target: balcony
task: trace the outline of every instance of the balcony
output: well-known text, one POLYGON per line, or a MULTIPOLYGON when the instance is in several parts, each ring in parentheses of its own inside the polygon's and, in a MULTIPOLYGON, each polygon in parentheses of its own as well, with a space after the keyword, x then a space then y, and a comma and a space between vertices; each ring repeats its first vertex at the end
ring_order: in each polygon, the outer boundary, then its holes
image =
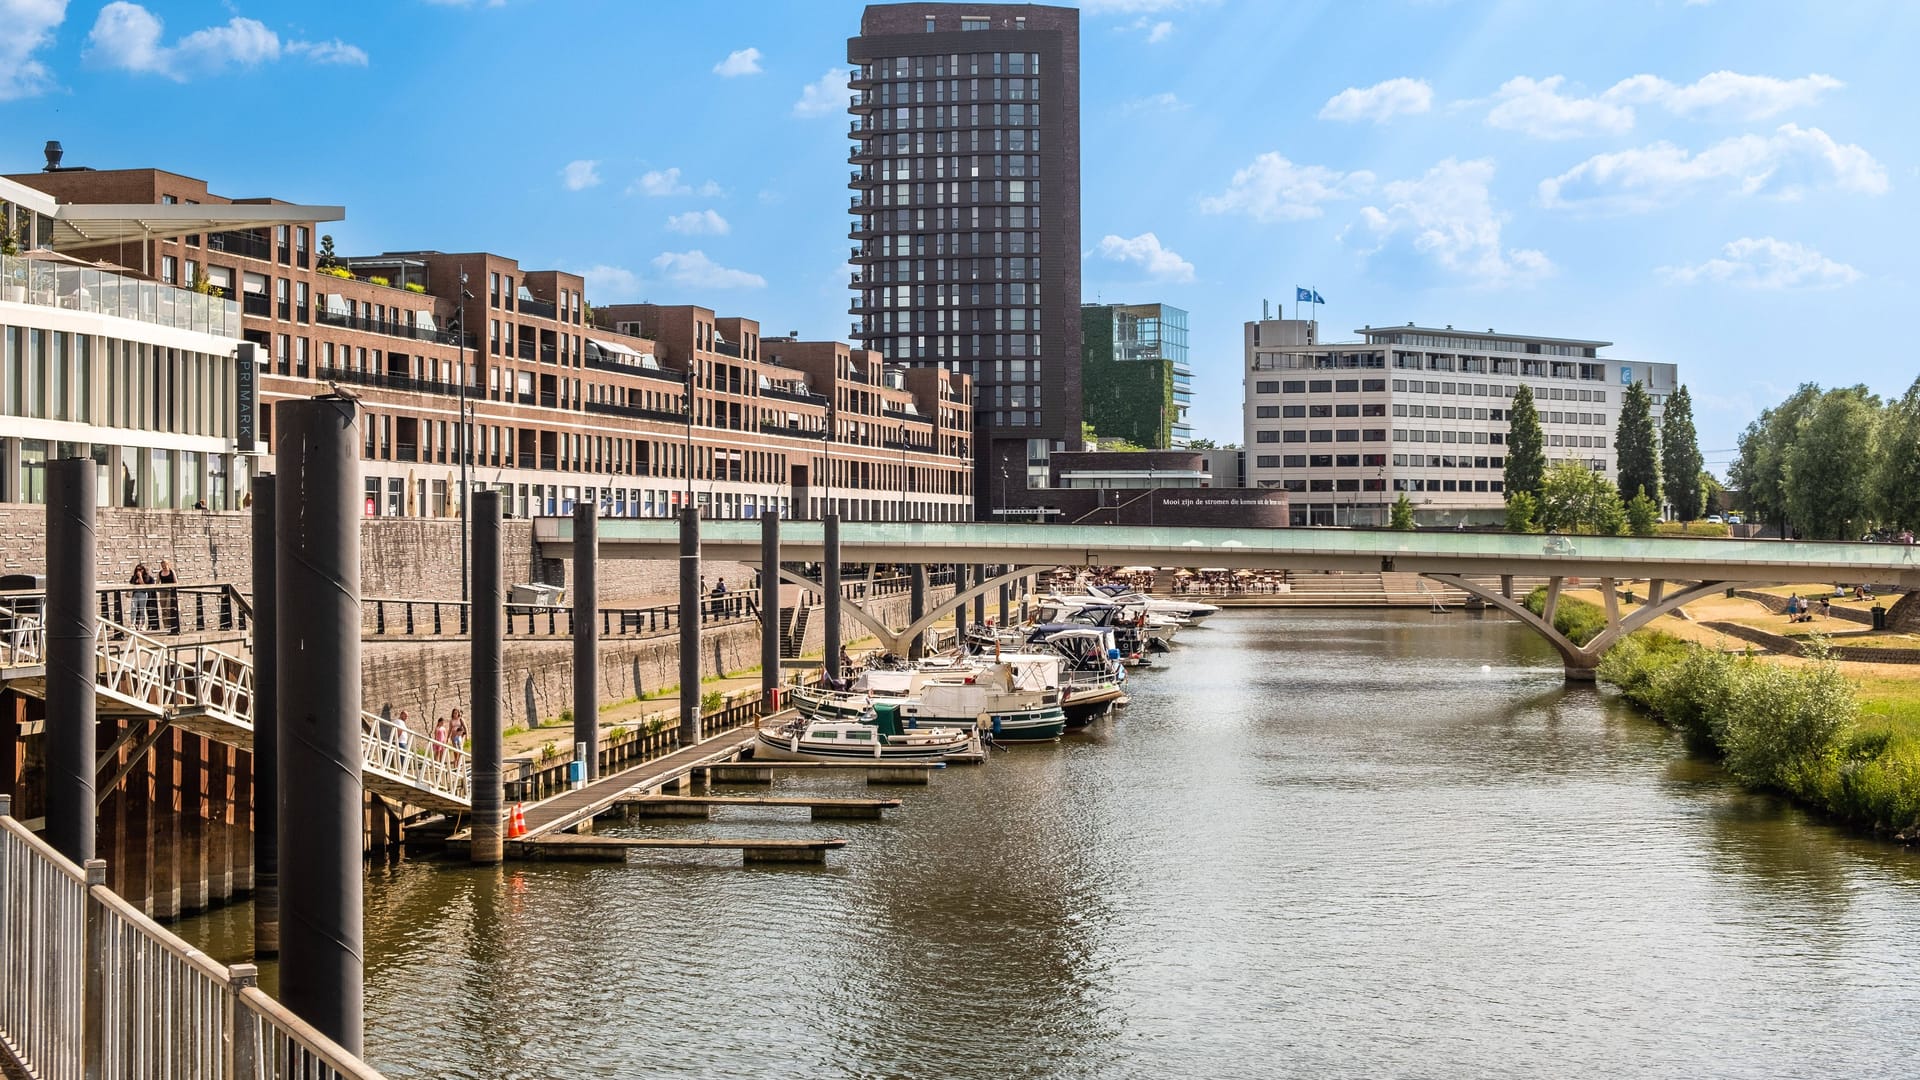
POLYGON ((731 342, 716 338, 711 351, 719 355, 737 359, 741 357, 741 348, 739 343, 731 342))
POLYGON ((758 395, 763 398, 814 406, 825 407, 827 400, 824 396, 798 391, 787 390, 774 387, 763 387, 758 395))
POLYGON ((823 430, 804 429, 804 427, 791 427, 774 423, 761 423, 760 428, 760 434, 777 434, 786 438, 825 438, 829 434, 823 430))
POLYGON ((518 301, 518 310, 520 314, 555 320, 557 316, 557 308, 554 303, 525 297, 521 297, 518 301))
POLYGON ((557 354, 555 346, 544 345, 540 347, 540 362, 544 364, 557 364, 557 354))
POLYGON ((247 292, 242 294, 242 310, 245 315, 263 317, 271 317, 271 299, 264 293, 247 292))
POLYGON ((523 391, 512 395, 511 400, 523 405, 534 405, 537 401, 536 395, 529 391, 523 391))
POLYGON ((243 335, 238 302, 83 266, 12 256, 0 257, 0 300, 89 312, 238 339, 243 335))
POLYGON ((583 362, 585 367, 590 369, 672 383, 683 387, 686 381, 684 373, 607 360, 589 355, 583 362))
POLYGON ((541 454, 539 457, 539 469, 552 471, 558 469, 557 459, 557 455, 553 454, 541 454))
POLYGON ((686 414, 609 402, 587 402, 583 408, 588 412, 603 415, 615 416, 681 426, 685 426, 687 422, 686 414))
POLYGON ((394 460, 404 462, 418 462, 417 446, 400 444, 394 447, 394 460))
MULTIPOLYGON (((372 319, 319 308, 314 311, 314 321, 319 324, 445 345, 462 345, 460 336, 454 332, 407 325, 401 322, 372 319)), ((464 343, 469 347, 475 347, 476 343, 470 338, 464 343)))
POLYGON ((538 396, 538 403, 541 407, 552 408, 558 408, 558 402, 557 393, 550 391, 541 391, 538 396))
POLYGON ((856 143, 850 150, 848 160, 849 164, 864 165, 871 164, 874 160, 876 155, 872 144, 868 142, 862 141, 856 143))
POLYGON ((850 124, 849 133, 849 138, 855 140, 864 140, 869 139, 880 133, 877 126, 870 120, 857 120, 850 124))
POLYGON ((880 414, 885 418, 915 423, 931 423, 930 418, 919 413, 883 407, 880 414))
POLYGON ((874 68, 867 66, 856 66, 849 74, 849 87, 855 89, 870 89, 875 77, 874 68))
POLYGON ((217 232, 206 235, 206 249, 211 252, 220 252, 265 261, 271 260, 272 244, 265 238, 249 232, 217 232))
POLYGON ((519 359, 530 361, 535 360, 535 342, 531 339, 524 339, 517 343, 516 353, 519 359))
MULTIPOLYGON (((396 390, 458 397, 460 393, 459 384, 448 381, 418 378, 405 375, 322 366, 317 369, 317 378, 328 381, 396 390)), ((466 387, 466 396, 473 399, 480 398, 481 387, 471 384, 466 387)))
POLYGON ((850 102, 850 108, 854 111, 863 113, 869 112, 874 105, 874 95, 867 92, 856 92, 851 95, 850 102))

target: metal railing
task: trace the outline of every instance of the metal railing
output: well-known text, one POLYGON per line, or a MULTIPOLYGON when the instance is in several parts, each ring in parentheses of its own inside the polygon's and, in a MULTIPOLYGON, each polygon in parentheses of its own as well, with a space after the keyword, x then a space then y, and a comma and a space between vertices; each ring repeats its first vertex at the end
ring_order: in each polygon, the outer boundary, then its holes
POLYGON ((431 735, 402 728, 397 721, 387 721, 372 713, 362 712, 362 771, 376 773, 418 788, 428 789, 447 799, 471 803, 469 754, 464 748, 435 738, 431 735))
MULTIPOLYGON (((464 601, 369 597, 362 600, 363 635, 373 638, 403 638, 427 636, 463 636, 469 632, 469 603, 464 601)), ((680 625, 680 604, 670 603, 640 607, 598 607, 601 637, 628 637, 670 633, 680 625)), ((503 633, 508 637, 570 637, 574 630, 574 610, 568 605, 519 604, 503 604, 503 633)), ((700 622, 707 625, 756 620, 759 616, 757 596, 750 591, 729 595, 704 597, 700 602, 700 622)))
POLYGON ((105 886, 106 862, 96 859, 77 867, 11 817, 11 799, 0 795, 0 932, 9 961, 0 975, 0 1035, 30 1076, 55 1080, 382 1080, 380 1074, 259 990, 253 964, 222 965, 164 929, 105 886))

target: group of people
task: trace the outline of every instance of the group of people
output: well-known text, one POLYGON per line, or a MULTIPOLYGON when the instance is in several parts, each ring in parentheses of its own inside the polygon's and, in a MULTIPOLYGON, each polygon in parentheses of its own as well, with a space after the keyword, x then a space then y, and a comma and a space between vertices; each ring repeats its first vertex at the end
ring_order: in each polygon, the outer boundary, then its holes
MULTIPOLYGON (((1784 611, 1790 623, 1809 622, 1813 619, 1812 602, 1794 593, 1787 600, 1784 611)), ((1818 600, 1819 614, 1823 616, 1831 616, 1831 598, 1822 597, 1818 600)), ((1840 594, 1837 586, 1835 594, 1840 594)))
POLYGON ((158 574, 151 572, 143 560, 137 563, 127 583, 135 586, 130 596, 130 602, 126 617, 128 627, 134 630, 153 630, 176 633, 180 631, 178 596, 173 590, 142 589, 138 586, 177 585, 177 576, 168 559, 160 559, 158 574))
MULTIPOLYGON (((445 762, 452 751, 464 747, 470 731, 460 709, 455 706, 448 717, 437 717, 430 730, 430 739, 421 750, 437 762, 445 762)), ((393 744, 404 752, 413 748, 414 734, 408 712, 402 708, 396 716, 391 702, 382 705, 374 735, 380 741, 393 744)))

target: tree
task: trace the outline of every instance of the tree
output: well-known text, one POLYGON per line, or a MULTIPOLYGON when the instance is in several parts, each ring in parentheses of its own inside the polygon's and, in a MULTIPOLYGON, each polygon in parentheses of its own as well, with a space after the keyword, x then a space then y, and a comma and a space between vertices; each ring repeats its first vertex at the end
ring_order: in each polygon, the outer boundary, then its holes
POLYGON ((1643 384, 1635 380, 1626 390, 1615 436, 1619 492, 1632 493, 1642 491, 1658 505, 1660 497, 1660 473, 1651 414, 1651 400, 1643 384))
POLYGON ((1878 492, 1878 514, 1882 524, 1920 530, 1920 378, 1916 380, 1901 399, 1890 404, 1883 418, 1879 449, 1880 455, 1875 479, 1878 492))
POLYGON ((1545 443, 1531 389, 1526 384, 1520 384, 1508 410, 1509 430, 1507 437, 1504 485, 1506 496, 1510 501, 1516 493, 1526 493, 1538 497, 1541 493, 1546 464, 1545 443))
POLYGON ((322 234, 318 253, 317 268, 323 270, 333 268, 337 263, 333 237, 329 234, 322 234))
POLYGON ((1747 510, 1756 519, 1780 524, 1783 536, 1789 533, 1788 507, 1789 453, 1806 413, 1821 395, 1820 387, 1810 383, 1801 385, 1783 404, 1762 412, 1759 419, 1750 424, 1739 438, 1739 456, 1729 471, 1730 486, 1740 491, 1747 510))
POLYGON ((1541 531, 1536 521, 1539 511, 1539 503, 1535 496, 1527 492, 1509 493, 1506 514, 1506 531, 1513 533, 1533 533, 1541 531))
POLYGON ((1413 531, 1415 527, 1413 507, 1405 492, 1401 492, 1391 507, 1389 528, 1396 531, 1413 531))
POLYGON ((1220 449, 1212 438, 1197 438, 1188 440, 1186 444, 1186 448, 1192 450, 1209 450, 1220 449))
POLYGON ((1786 506, 1803 533, 1810 538, 1839 539, 1855 538, 1870 525, 1876 494, 1874 480, 1881 401, 1863 385, 1826 391, 1810 405, 1787 452, 1786 506))
POLYGON ((1629 531, 1635 536, 1650 536, 1654 534, 1660 508, 1642 492, 1637 494, 1625 505, 1625 513, 1629 531))
POLYGON ((1578 461, 1564 460, 1555 463, 1547 469, 1542 481, 1540 524, 1548 529, 1569 532, 1616 534, 1624 523, 1625 513, 1616 488, 1605 477, 1578 461))
POLYGON ((1691 412, 1690 393, 1683 384, 1668 397, 1663 414, 1660 433, 1661 471, 1667 486, 1666 495, 1676 518, 1689 522, 1703 515, 1703 488, 1698 479, 1703 469, 1703 461, 1691 412))

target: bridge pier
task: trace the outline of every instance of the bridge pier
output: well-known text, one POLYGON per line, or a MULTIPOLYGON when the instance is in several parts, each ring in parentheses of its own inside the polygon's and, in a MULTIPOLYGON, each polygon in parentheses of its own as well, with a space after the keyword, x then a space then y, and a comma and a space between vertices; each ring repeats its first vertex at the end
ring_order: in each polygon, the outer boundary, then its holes
POLYGON ((252 578, 254 617, 254 727, 253 760, 256 800, 252 842, 256 873, 254 901, 254 959, 279 955, 279 862, 278 839, 280 802, 278 774, 279 720, 277 706, 278 591, 276 569, 274 476, 269 474, 256 477, 252 484, 252 578))
POLYGON ((840 520, 837 512, 829 511, 823 519, 823 562, 822 577, 825 623, 823 627, 823 666, 829 680, 838 680, 844 677, 840 662, 842 626, 841 621, 841 549, 839 533, 840 520))
POLYGON ((761 625, 762 715, 772 715, 780 681, 780 632, 781 628, 780 583, 780 524, 778 511, 765 511, 761 517, 760 619, 761 625))
POLYGON ((276 499, 277 581, 287 602, 278 627, 278 676, 284 728, 278 763, 283 812, 281 820, 282 881, 281 994, 286 1006, 357 1057, 363 1051, 363 937, 361 686, 359 447, 355 402, 335 397, 284 401, 277 407, 277 461, 287 498, 276 499))
POLYGON ((574 579, 572 641, 573 736, 575 748, 585 747, 584 766, 586 779, 590 782, 599 777, 598 700, 599 651, 598 592, 598 506, 590 500, 575 505, 573 516, 574 540, 574 579))
POLYGON ((687 505, 682 508, 680 521, 679 644, 679 670, 680 738, 682 746, 691 746, 701 740, 700 673, 701 590, 700 515, 697 506, 687 505))
POLYGON ((469 860, 475 864, 498 864, 503 860, 502 709, 502 586, 500 492, 484 491, 471 494, 472 539, 471 584, 472 609, 470 651, 470 790, 471 822, 469 860))
MULTIPOLYGON (((926 564, 914 563, 908 567, 909 601, 909 625, 918 624, 926 615, 927 568, 926 564)), ((917 661, 925 655, 924 633, 914 633, 906 644, 908 659, 917 661)))
MULTIPOLYGON (((954 623, 957 642, 964 646, 966 627, 966 605, 962 604, 954 609, 954 623)), ((954 586, 956 595, 965 593, 968 587, 969 575, 969 567, 965 564, 956 564, 954 572, 954 586)), ((977 607, 981 602, 981 597, 976 597, 974 602, 977 607)))
POLYGON ((48 497, 45 559, 48 575, 44 614, 45 632, 47 839, 57 851, 79 865, 96 856, 96 629, 97 625, 95 508, 96 502, 96 466, 91 459, 71 458, 47 462, 48 497))

